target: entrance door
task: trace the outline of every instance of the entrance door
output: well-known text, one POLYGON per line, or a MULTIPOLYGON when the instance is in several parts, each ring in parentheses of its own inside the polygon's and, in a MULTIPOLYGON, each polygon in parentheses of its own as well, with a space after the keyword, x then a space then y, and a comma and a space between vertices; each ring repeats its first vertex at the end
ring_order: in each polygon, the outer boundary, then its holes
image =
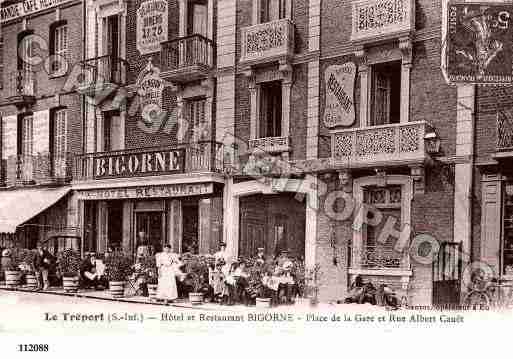
POLYGON ((123 201, 113 201, 108 203, 108 218, 107 222, 108 226, 108 245, 116 250, 120 250, 122 247, 123 223, 123 201))
POLYGON ((441 244, 437 260, 434 261, 433 266, 433 305, 457 305, 460 303, 461 281, 461 243, 450 243, 446 242, 441 244))
POLYGON ((158 211, 154 211, 150 212, 136 212, 136 234, 141 232, 145 232, 147 238, 150 245, 152 245, 156 253, 161 252, 163 248, 164 238, 164 212, 158 211))

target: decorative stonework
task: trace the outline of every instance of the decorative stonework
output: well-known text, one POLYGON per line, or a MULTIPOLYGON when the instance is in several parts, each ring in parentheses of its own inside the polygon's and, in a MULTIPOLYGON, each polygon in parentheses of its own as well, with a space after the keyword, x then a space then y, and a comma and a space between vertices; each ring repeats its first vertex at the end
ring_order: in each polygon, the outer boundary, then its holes
POLYGON ((413 0, 360 0, 353 2, 352 17, 352 32, 351 41, 371 40, 376 37, 381 37, 394 34, 411 32, 414 28, 414 4, 413 0))
POLYGON ((241 62, 247 62, 251 61, 264 62, 269 58, 282 57, 288 57, 293 54, 294 44, 294 25, 288 18, 278 20, 246 27, 242 29, 242 37, 241 41, 242 47, 241 62))
POLYGON ((427 157, 424 148, 424 138, 428 125, 424 122, 410 122, 405 124, 399 124, 362 128, 355 128, 351 129, 334 131, 332 135, 332 154, 334 163, 346 166, 363 167, 370 166, 391 161, 419 163, 423 162, 427 157))

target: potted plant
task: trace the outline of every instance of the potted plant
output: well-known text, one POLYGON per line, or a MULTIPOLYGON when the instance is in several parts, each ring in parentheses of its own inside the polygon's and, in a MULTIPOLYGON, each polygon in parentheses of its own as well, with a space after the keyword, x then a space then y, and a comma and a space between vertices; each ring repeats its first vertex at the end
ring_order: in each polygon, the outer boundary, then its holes
POLYGON ((265 273, 270 269, 270 263, 263 263, 254 258, 245 260, 249 276, 248 280, 249 288, 249 292, 255 301, 255 306, 258 308, 271 308, 271 299, 268 295, 266 288, 263 282, 265 277, 265 273))
POLYGON ((132 257, 122 252, 114 252, 105 258, 106 275, 109 282, 109 289, 113 297, 119 298, 124 296, 124 291, 125 283, 128 277, 132 271, 132 257))
POLYGON ((205 256, 195 255, 188 254, 184 259, 186 278, 187 282, 192 288, 192 292, 189 293, 189 299, 192 305, 197 305, 203 303, 204 299, 204 294, 201 290, 208 284, 209 264, 208 260, 205 256))
POLYGON ((35 271, 35 263, 36 251, 34 250, 24 249, 20 251, 20 264, 19 266, 22 271, 24 275, 26 284, 26 288, 33 290, 37 289, 38 285, 37 277, 35 271))
POLYGON ((309 295, 308 290, 309 289, 306 282, 307 278, 306 275, 307 275, 305 267, 303 260, 295 260, 294 263, 294 275, 297 287, 297 297, 295 301, 297 305, 304 305, 308 300, 309 295))
POLYGON ((80 253, 71 249, 66 249, 58 253, 57 258, 57 265, 58 269, 61 274, 63 283, 63 287, 66 292, 71 293, 75 293, 78 291, 79 283, 79 276, 80 266, 81 260, 80 253))
POLYGON ((148 290, 148 297, 152 300, 156 300, 157 291, 158 283, 158 270, 156 264, 156 260, 155 256, 146 256, 141 258, 139 264, 139 268, 140 274, 145 276, 146 281, 148 290))
POLYGON ((23 258, 23 254, 21 249, 17 248, 11 248, 8 256, 4 259, 3 266, 5 273, 5 279, 6 285, 13 288, 19 285, 21 276, 21 272, 19 266, 23 258))

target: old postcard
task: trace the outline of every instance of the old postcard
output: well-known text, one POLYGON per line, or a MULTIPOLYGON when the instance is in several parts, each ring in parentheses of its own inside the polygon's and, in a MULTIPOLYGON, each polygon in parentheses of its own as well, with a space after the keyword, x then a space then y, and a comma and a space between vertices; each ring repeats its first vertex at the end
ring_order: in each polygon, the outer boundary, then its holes
POLYGON ((478 329, 482 338, 504 327, 494 339, 499 342, 513 318, 513 3, 501 1, 361 0, 3 0, 0 7, 0 355, 15 358, 36 354, 55 357, 103 355, 130 357, 151 355, 201 355, 258 356, 269 350, 278 356, 352 354, 433 355, 418 346, 421 331, 423 343, 448 354, 443 345, 463 354, 478 329), (401 343, 391 347, 392 335, 400 334, 401 343))

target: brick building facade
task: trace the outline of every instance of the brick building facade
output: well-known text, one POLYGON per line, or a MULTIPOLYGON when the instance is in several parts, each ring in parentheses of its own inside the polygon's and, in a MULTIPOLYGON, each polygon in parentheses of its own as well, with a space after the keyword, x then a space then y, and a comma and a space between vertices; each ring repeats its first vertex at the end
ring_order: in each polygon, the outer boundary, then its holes
POLYGON ((34 248, 38 240, 51 240, 50 246, 57 248, 72 244, 78 236, 76 217, 76 209, 70 201, 70 185, 73 156, 82 152, 82 115, 80 95, 66 86, 68 75, 82 59, 83 27, 82 1, 38 2, 24 4, 14 1, 4 1, 2 5, 1 29, 3 42, 1 87, 0 91, 1 141, 0 196, 4 204, 2 234, 3 246, 11 244, 15 236, 30 248, 34 248), (8 218, 18 211, 22 218, 8 218))
POLYGON ((498 261, 497 250, 503 252, 502 227, 497 221, 508 193, 506 145, 496 149, 496 90, 446 85, 440 66, 446 6, 444 1, 377 0, 373 1, 305 0, 88 0, 64 2, 57 7, 3 23, 4 78, 20 68, 6 53, 27 30, 44 33, 65 23, 78 29, 68 30, 69 56, 81 65, 66 93, 55 96, 63 79, 37 73, 38 95, 10 96, 5 81, 2 90, 2 154, 4 183, 19 185, 12 157, 23 153, 13 145, 13 123, 20 124, 20 113, 67 108, 67 152, 75 154, 72 189, 60 208, 68 213, 66 226, 77 226, 82 251, 104 251, 108 245, 134 252, 142 231, 157 249, 168 242, 179 252, 213 253, 222 239, 233 257, 253 255, 262 246, 269 257, 285 250, 305 260, 306 267, 321 266, 320 297, 325 301, 343 298, 357 274, 378 284, 387 282, 412 305, 460 301, 461 257, 498 261), (441 255, 433 254, 439 246, 441 255))

